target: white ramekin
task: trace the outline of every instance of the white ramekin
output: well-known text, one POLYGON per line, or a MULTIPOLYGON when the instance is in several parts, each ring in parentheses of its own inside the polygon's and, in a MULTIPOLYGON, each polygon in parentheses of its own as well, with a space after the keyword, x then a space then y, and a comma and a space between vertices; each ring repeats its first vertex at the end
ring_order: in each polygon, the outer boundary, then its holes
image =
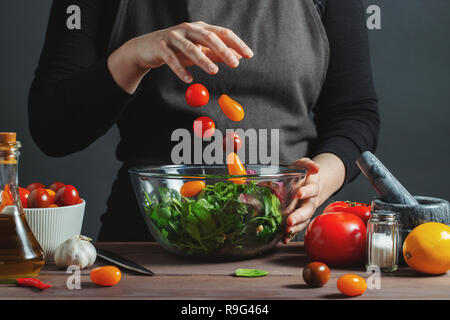
POLYGON ((86 203, 82 199, 82 203, 76 205, 64 207, 48 208, 28 208, 24 209, 28 223, 40 245, 44 251, 46 261, 49 262, 53 261, 55 252, 59 244, 72 237, 81 233, 82 225, 86 203))

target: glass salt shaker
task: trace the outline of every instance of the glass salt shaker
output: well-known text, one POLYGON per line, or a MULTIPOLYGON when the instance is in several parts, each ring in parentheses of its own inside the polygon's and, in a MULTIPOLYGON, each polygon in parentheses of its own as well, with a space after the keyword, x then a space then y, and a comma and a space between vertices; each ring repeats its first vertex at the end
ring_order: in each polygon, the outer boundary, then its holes
POLYGON ((371 212, 371 217, 367 224, 366 251, 366 269, 374 265, 379 267, 381 272, 395 272, 398 268, 399 244, 399 228, 397 216, 395 212, 384 210, 379 210, 371 212))

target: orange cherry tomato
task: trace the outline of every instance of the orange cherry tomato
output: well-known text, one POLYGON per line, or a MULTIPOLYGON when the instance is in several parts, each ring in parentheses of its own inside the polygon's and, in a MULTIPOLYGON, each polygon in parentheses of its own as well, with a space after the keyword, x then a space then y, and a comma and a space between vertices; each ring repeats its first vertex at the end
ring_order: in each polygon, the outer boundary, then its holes
POLYGON ((244 117, 245 113, 243 108, 239 103, 228 96, 229 95, 222 94, 219 99, 218 103, 221 108, 223 112, 230 120, 235 121, 241 121, 244 117))
POLYGON ((7 184, 4 189, 1 193, 1 199, 0 208, 0 212, 7 206, 14 205, 14 199, 10 189, 10 186, 7 184))
MULTIPOLYGON (((235 152, 230 152, 227 157, 227 161, 228 171, 230 175, 246 175, 246 170, 244 166, 235 152)), ((239 178, 237 179, 229 179, 232 181, 237 184, 244 184, 247 180, 243 178, 239 178)))
POLYGON ((205 116, 201 116, 195 120, 193 126, 194 130, 194 134, 200 138, 210 138, 214 133, 215 129, 215 125, 214 121, 210 118, 205 116))
POLYGON ((367 284, 365 280, 361 277, 357 275, 353 274, 348 274, 341 276, 337 281, 337 287, 339 291, 343 294, 347 296, 357 296, 361 295, 365 292, 367 288, 367 284))
POLYGON ((184 183, 180 190, 180 194, 185 197, 192 197, 196 195, 202 191, 205 187, 206 186, 204 181, 190 181, 185 183, 184 183))
POLYGON ((240 136, 237 133, 233 132, 228 132, 223 139, 223 147, 224 151, 228 151, 225 149, 229 148, 229 149, 233 148, 233 150, 229 150, 236 152, 240 150, 242 146, 242 140, 240 136))
POLYGON ((90 273, 90 275, 91 281, 98 285, 103 286, 113 286, 118 283, 121 279, 121 270, 114 266, 102 266, 104 267, 100 267, 93 269, 90 273))
POLYGON ((55 204, 52 204, 47 207, 49 208, 56 208, 59 206, 55 204))
POLYGON ((50 200, 52 204, 54 203, 56 192, 51 189, 45 189, 49 195, 50 200))

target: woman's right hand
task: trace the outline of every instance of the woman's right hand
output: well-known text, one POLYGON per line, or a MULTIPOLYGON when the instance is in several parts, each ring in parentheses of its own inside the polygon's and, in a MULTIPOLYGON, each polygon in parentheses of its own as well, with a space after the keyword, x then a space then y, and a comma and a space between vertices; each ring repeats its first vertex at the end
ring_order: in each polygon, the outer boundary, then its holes
POLYGON ((223 63, 235 69, 239 64, 240 57, 251 58, 253 53, 246 43, 230 30, 219 26, 211 25, 201 22, 193 23, 183 23, 173 27, 153 32, 131 39, 109 56, 108 63, 109 69, 114 79, 121 88, 130 93, 134 92, 145 74, 150 70, 167 64, 182 81, 189 83, 194 81, 186 66, 196 65, 209 74, 216 74, 219 70, 216 63, 223 63))

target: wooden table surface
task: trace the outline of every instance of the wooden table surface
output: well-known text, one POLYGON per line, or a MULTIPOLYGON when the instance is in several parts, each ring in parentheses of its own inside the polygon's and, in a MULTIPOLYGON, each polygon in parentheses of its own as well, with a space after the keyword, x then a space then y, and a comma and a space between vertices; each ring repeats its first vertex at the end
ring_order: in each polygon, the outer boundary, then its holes
MULTIPOLYGON (((369 276, 364 270, 332 268, 330 281, 323 288, 308 288, 301 277, 302 269, 308 262, 302 242, 280 245, 272 252, 264 256, 245 261, 214 263, 204 263, 174 256, 155 243, 96 243, 98 247, 112 251, 146 267, 154 272, 154 276, 139 275, 122 270, 122 281, 114 287, 99 287, 90 281, 89 272, 92 268, 106 264, 99 259, 93 267, 81 271, 81 289, 69 290, 66 284, 69 274, 52 264, 46 264, 38 278, 54 286, 42 292, 31 288, 23 288, 12 285, 0 285, 0 299, 204 299, 219 299, 223 300, 238 299, 344 299, 336 287, 337 278, 346 273, 355 273, 365 278, 369 276), (236 268, 256 268, 270 271, 268 276, 257 278, 239 278, 231 276, 236 268)), ((401 267, 399 271, 391 274, 381 274, 381 289, 368 289, 364 295, 353 299, 450 299, 450 273, 439 276, 427 276, 421 275, 406 267, 401 267)))

